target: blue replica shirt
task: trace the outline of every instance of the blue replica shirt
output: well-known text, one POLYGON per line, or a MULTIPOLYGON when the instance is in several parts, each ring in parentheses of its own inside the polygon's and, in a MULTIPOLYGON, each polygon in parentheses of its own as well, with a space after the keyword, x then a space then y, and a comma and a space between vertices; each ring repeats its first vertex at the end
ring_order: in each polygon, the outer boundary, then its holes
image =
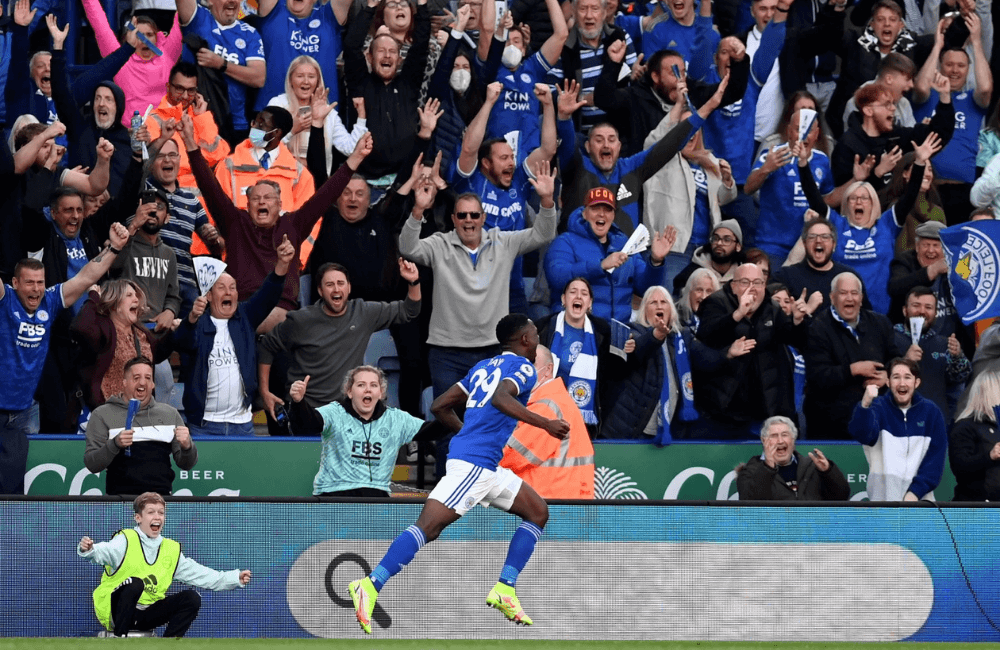
MULTIPOLYGON (((756 245, 771 256, 781 259, 786 258, 800 236, 805 211, 809 208, 808 201, 803 191, 797 162, 793 161, 769 174, 758 192, 761 212, 757 228, 756 245)), ((820 193, 826 195, 835 189, 831 167, 828 156, 819 150, 814 150, 808 163, 820 193)), ((753 165, 753 170, 761 168, 771 150, 765 148, 753 165)))
POLYGON ((642 51, 646 62, 658 51, 664 49, 671 49, 680 53, 684 60, 686 65, 690 65, 694 54, 697 50, 710 59, 714 56, 721 39, 720 35, 712 29, 712 17, 696 16, 694 24, 687 26, 682 25, 674 20, 672 16, 654 27, 652 31, 646 33, 643 38, 642 51), (699 23, 707 26, 707 30, 711 33, 705 45, 696 50, 695 45, 699 23))
POLYGON ((400 447, 409 442, 417 435, 424 421, 398 409, 388 408, 380 415, 367 422, 363 422, 346 411, 340 402, 333 402, 317 409, 323 420, 322 445, 319 469, 314 480, 313 494, 318 495, 328 492, 367 488, 390 491, 389 483, 400 447))
POLYGON ((540 132, 541 108, 534 92, 535 83, 543 83, 551 68, 540 52, 535 52, 515 72, 501 66, 496 79, 504 85, 500 98, 494 106, 487 127, 486 138, 504 138, 513 149, 517 163, 522 163, 525 158, 540 145, 540 132))
MULTIPOLYGON (((955 112, 955 126, 953 136, 946 146, 934 158, 934 167, 937 178, 972 183, 976 180, 976 159, 979 148, 979 134, 984 126, 986 110, 977 105, 971 92, 966 91, 952 95, 952 102, 955 112)), ((914 116, 918 123, 934 114, 939 98, 937 93, 933 88, 926 104, 913 104, 914 116)))
MULTIPOLYGON (((706 121, 704 129, 705 147, 714 151, 715 155, 728 161, 731 165, 734 178, 739 185, 745 183, 751 169, 755 147, 754 136, 756 110, 761 91, 780 53, 785 37, 785 23, 771 23, 765 29, 761 38, 761 43, 751 62, 751 72, 743 98, 713 112, 706 121)), ((690 77, 712 84, 719 83, 721 79, 714 65, 709 66, 711 56, 698 56, 691 62, 689 72, 690 77)), ((699 42, 698 51, 705 51, 703 43, 713 41, 718 44, 718 36, 711 28, 711 23, 706 26, 696 21, 695 26, 699 28, 699 42)))
POLYGON ((888 314, 890 303, 888 288, 890 273, 890 264, 894 256, 895 241, 902 227, 896 222, 895 208, 893 207, 883 213, 876 223, 870 229, 858 228, 851 225, 846 217, 831 209, 828 218, 834 225, 837 236, 837 243, 833 255, 833 260, 852 267, 860 277, 868 291, 868 296, 874 311, 884 315, 888 314))
MULTIPOLYGON (((215 53, 221 56, 231 64, 246 66, 248 61, 265 60, 263 42, 255 29, 239 19, 229 26, 221 26, 208 10, 198 5, 190 23, 182 28, 185 33, 192 32, 204 38, 215 53)), ((247 101, 247 87, 227 76, 228 91, 230 104, 230 114, 234 129, 241 130, 250 128, 245 116, 247 101)), ((284 83, 284 75, 282 74, 282 91, 284 83)))
POLYGON ((287 10, 287 3, 279 1, 271 12, 259 22, 260 36, 262 40, 267 64, 267 77, 264 85, 258 94, 253 108, 258 111, 266 106, 271 99, 285 92, 285 79, 292 60, 301 55, 309 55, 319 62, 325 87, 330 91, 329 102, 339 101, 339 87, 336 62, 342 50, 341 29, 333 10, 332 3, 316 4, 311 14, 304 18, 296 18, 287 10))
POLYGON ((4 294, 0 301, 0 370, 0 409, 13 411, 24 410, 32 405, 33 396, 42 373, 50 340, 51 326, 59 312, 63 307, 62 284, 47 288, 38 308, 33 314, 29 315, 11 286, 4 284, 4 294))
POLYGON ((712 227, 712 221, 708 193, 707 175, 704 169, 695 163, 689 163, 696 189, 693 224, 691 237, 691 241, 700 244, 708 243, 712 227))
POLYGON ((637 52, 642 51, 642 20, 643 16, 633 15, 624 15, 619 13, 614 16, 614 24, 624 30, 632 40, 637 52))
MULTIPOLYGON (((89 261, 83 246, 82 242, 79 237, 72 239, 64 238, 60 232, 59 235, 66 247, 67 253, 67 278, 73 278, 78 274, 89 261)), ((72 310, 74 315, 79 312, 87 298, 87 294, 85 291, 72 306, 72 310)))
POLYGON ((518 421, 498 411, 491 403, 493 396, 505 381, 511 381, 517 388, 517 400, 526 407, 530 393, 537 380, 534 367, 527 359, 507 351, 495 357, 478 362, 458 384, 468 396, 463 427, 450 442, 449 459, 459 459, 492 471, 497 468, 503 455, 503 450, 518 421))

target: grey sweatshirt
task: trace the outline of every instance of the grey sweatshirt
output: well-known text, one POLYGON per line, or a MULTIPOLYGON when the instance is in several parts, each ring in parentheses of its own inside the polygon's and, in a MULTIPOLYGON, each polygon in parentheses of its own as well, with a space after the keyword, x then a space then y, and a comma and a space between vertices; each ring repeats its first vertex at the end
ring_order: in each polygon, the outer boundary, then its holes
POLYGON ((434 234, 423 239, 419 238, 421 222, 407 217, 399 239, 400 253, 409 260, 432 268, 434 273, 433 308, 431 315, 428 344, 446 347, 473 348, 498 344, 494 331, 499 320, 509 312, 509 278, 515 259, 552 241, 556 235, 557 215, 555 208, 542 208, 531 228, 508 233, 498 229, 484 230, 475 263, 455 231, 434 234))
POLYGON ((305 399, 309 405, 318 408, 343 397, 342 384, 348 371, 363 364, 365 352, 372 334, 393 324, 408 322, 420 314, 420 302, 407 299, 388 303, 363 301, 359 299, 348 300, 345 315, 333 317, 325 313, 320 301, 304 309, 288 312, 286 319, 261 338, 258 344, 258 364, 271 365, 275 354, 286 352, 291 357, 287 379, 289 384, 308 375, 310 379, 305 399))
POLYGON ((172 310, 176 318, 180 313, 180 297, 177 259, 172 249, 158 235, 155 244, 150 244, 142 235, 138 234, 130 239, 113 263, 111 273, 113 277, 119 277, 136 282, 145 291, 148 310, 139 318, 146 321, 150 320, 166 309, 172 310))

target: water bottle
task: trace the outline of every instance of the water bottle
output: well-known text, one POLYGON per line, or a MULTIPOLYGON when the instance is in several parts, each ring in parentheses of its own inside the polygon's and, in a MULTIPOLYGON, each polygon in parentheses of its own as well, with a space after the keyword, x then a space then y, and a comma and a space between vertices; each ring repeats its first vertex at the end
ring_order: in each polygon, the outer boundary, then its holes
POLYGON ((142 153, 142 143, 136 139, 136 133, 142 126, 142 119, 139 111, 134 111, 130 123, 130 134, 131 148, 134 153, 142 153))

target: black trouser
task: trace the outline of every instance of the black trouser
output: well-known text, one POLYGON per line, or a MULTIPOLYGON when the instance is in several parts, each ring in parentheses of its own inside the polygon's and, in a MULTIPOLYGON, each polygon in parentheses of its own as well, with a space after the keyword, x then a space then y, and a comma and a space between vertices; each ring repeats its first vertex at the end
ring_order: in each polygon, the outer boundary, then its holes
POLYGON ((163 637, 182 637, 196 618, 200 609, 201 598, 197 591, 189 589, 168 596, 143 610, 135 608, 143 592, 144 585, 141 578, 133 577, 119 585, 111 594, 111 613, 115 636, 126 636, 129 631, 135 629, 145 631, 152 630, 162 625, 167 624, 163 637))

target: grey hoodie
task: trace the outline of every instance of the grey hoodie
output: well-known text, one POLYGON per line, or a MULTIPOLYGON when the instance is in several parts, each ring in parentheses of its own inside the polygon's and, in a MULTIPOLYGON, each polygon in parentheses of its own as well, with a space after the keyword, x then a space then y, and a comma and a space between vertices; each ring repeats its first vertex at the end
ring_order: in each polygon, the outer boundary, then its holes
POLYGON ((113 277, 118 277, 136 282, 144 291, 148 308, 145 314, 141 315, 140 320, 149 321, 166 309, 172 310, 176 318, 180 313, 180 301, 178 270, 176 256, 172 249, 157 235, 155 244, 151 244, 141 235, 137 234, 131 238, 113 263, 111 272, 113 277))

